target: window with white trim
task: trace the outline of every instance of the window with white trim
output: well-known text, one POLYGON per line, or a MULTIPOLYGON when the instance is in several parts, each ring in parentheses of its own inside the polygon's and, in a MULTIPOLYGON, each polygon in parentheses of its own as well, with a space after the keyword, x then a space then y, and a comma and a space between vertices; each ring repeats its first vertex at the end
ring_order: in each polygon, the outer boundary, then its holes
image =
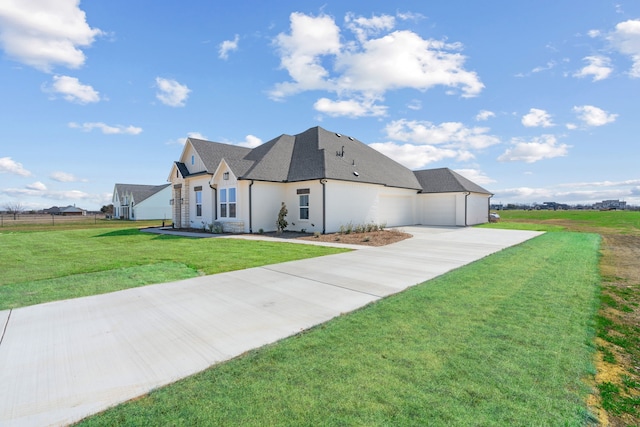
POLYGON ((196 212, 196 216, 201 218, 202 214, 202 191, 200 190, 196 190, 195 192, 196 212))
POLYGON ((310 189, 297 189, 297 193, 299 197, 299 220, 309 220, 309 197, 310 189))
POLYGON ((225 188, 219 190, 220 218, 235 218, 237 209, 236 204, 236 188, 230 187, 232 188, 225 188))

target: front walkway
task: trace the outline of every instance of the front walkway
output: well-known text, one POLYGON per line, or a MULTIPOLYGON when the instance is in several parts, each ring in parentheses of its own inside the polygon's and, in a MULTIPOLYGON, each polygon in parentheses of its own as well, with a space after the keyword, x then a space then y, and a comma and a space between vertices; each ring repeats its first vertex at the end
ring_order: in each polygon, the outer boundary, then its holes
POLYGON ((258 347, 271 343, 503 249, 537 236, 537 232, 472 228, 402 227, 414 237, 392 245, 202 277, 126 290, 108 294, 49 303, 0 312, 0 426, 55 426, 66 425, 258 347))

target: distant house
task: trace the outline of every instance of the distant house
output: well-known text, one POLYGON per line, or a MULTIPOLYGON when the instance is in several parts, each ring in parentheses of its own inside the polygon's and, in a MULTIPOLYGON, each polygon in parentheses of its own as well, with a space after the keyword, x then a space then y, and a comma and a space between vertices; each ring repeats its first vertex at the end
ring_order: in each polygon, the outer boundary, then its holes
POLYGON ((171 216, 171 207, 169 203, 171 198, 171 191, 170 184, 156 185, 120 184, 115 184, 112 197, 112 201, 114 212, 114 218, 130 220, 142 220, 169 219, 171 216))
POLYGON ((601 202, 599 202, 594 204, 594 209, 605 210, 618 210, 618 209, 622 210, 626 209, 626 201, 614 200, 605 200, 601 202))
POLYGON ((53 215, 59 215, 61 214, 61 210, 59 207, 55 206, 52 207, 47 209, 43 209, 43 213, 53 215))
POLYGON ((78 207, 69 205, 69 206, 62 208, 60 208, 60 215, 65 216, 85 216, 86 214, 86 210, 79 208, 78 207))
POLYGON ((179 160, 173 164, 168 178, 172 189, 172 218, 175 226, 201 228, 217 222, 226 232, 276 231, 276 219, 282 203, 288 207, 288 230, 329 233, 347 225, 384 224, 388 227, 419 224, 430 225, 465 226, 488 222, 490 192, 447 168, 414 172, 352 137, 315 127, 296 135, 282 135, 253 149, 192 138, 188 138, 179 160))

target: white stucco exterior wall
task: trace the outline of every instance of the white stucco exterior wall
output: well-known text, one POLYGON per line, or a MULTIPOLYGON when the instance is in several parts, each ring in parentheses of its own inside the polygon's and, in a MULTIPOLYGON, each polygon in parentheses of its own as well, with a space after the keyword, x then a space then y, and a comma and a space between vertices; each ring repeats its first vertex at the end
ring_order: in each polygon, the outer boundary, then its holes
MULTIPOLYGON (((251 187, 251 193, 252 197, 251 204, 252 211, 251 226, 253 232, 257 233, 261 230, 265 232, 277 231, 276 221, 278 213, 282 202, 286 202, 286 185, 268 182, 255 181, 251 187)), ((247 212, 247 233, 248 231, 248 220, 249 190, 250 180, 247 184, 246 198, 244 198, 247 212)))
POLYGON ((468 203, 467 210, 467 225, 473 225, 480 224, 488 222, 489 208, 489 202, 490 196, 486 194, 473 193, 468 196, 467 203, 468 203))
POLYGON ((172 190, 171 186, 167 186, 167 187, 155 194, 149 197, 143 201, 134 205, 133 210, 133 219, 138 220, 158 220, 171 219, 172 215, 170 201, 172 197, 172 190))
POLYGON ((379 225, 384 224, 389 227, 417 224, 415 217, 416 203, 415 199, 416 191, 412 190, 387 187, 379 185, 336 181, 329 181, 326 185, 326 216, 327 220, 326 229, 327 233, 339 231, 340 227, 349 224, 358 225, 372 223, 379 225))

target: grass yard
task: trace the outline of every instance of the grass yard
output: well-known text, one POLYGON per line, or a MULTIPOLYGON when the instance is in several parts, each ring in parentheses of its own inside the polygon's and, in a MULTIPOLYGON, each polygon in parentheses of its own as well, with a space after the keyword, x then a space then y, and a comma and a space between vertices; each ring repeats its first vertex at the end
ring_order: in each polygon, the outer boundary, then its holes
POLYGON ((595 421, 587 410, 588 380, 593 377, 594 319, 598 304, 598 247, 600 239, 596 234, 552 232, 491 256, 278 343, 256 350, 83 421, 82 426, 213 425, 310 425, 481 425, 485 426, 582 425, 595 421))
POLYGON ((183 279, 203 274, 212 274, 340 252, 344 249, 295 244, 210 238, 200 239, 142 233, 132 223, 104 222, 110 227, 46 228, 41 231, 9 231, 0 230, 0 310, 14 308, 51 301, 105 293, 134 287, 183 279))
POLYGON ((602 238, 599 267, 601 278, 600 308, 596 317, 596 341, 597 351, 595 361, 597 369, 595 380, 595 392, 589 399, 591 410, 598 414, 601 426, 640 426, 640 262, 640 212, 624 211, 501 211, 501 223, 485 225, 489 227, 553 230, 559 229, 573 231, 598 233, 602 238))

